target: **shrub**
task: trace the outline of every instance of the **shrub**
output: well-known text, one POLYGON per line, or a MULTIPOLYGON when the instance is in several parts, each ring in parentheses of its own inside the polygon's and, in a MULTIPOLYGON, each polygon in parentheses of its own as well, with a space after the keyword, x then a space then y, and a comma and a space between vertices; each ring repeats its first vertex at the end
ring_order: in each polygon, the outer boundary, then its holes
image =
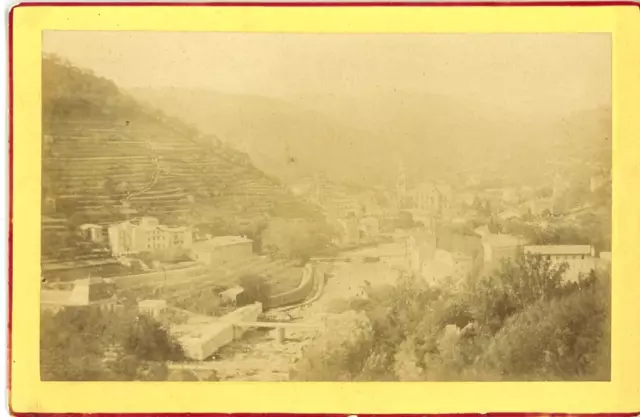
POLYGON ((133 312, 102 311, 97 307, 63 309, 57 313, 43 312, 41 318, 41 375, 43 380, 71 381, 122 380, 157 380, 164 375, 164 360, 181 360, 183 356, 181 347, 173 340, 157 321, 147 316, 138 316, 133 312), (115 355, 115 360, 110 363, 105 360, 109 351, 115 355))

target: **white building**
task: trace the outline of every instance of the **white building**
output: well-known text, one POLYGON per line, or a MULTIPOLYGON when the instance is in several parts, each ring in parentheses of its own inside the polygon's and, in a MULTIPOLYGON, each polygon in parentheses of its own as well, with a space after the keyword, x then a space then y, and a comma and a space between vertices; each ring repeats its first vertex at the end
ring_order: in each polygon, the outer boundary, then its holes
POLYGON ((121 222, 109 226, 108 231, 108 237, 111 250, 113 254, 117 256, 127 254, 179 248, 190 248, 193 242, 192 233, 191 229, 187 227, 177 227, 173 228, 165 226, 159 224, 157 219, 152 217, 144 217, 139 219, 121 222))
POLYGON ((191 250, 191 255, 193 259, 199 262, 210 265, 237 261, 242 259, 251 257, 253 252, 253 240, 238 236, 221 236, 193 243, 191 250))
POLYGON ((588 245, 543 245, 535 246, 524 246, 523 250, 526 255, 538 255, 550 260, 555 264, 567 263, 568 269, 564 277, 567 281, 577 281, 580 274, 586 275, 596 269, 596 265, 595 251, 593 247, 588 245))
POLYGON ((166 311, 167 307, 167 303, 166 300, 143 300, 138 303, 138 310, 142 313, 149 315, 152 317, 156 318, 160 317, 162 313, 166 311))

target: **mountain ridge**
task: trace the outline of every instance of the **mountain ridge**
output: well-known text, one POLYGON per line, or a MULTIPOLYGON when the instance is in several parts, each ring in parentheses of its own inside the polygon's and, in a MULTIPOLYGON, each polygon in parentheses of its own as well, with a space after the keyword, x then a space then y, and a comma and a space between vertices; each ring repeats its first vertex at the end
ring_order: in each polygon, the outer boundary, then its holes
MULTIPOLYGON (((580 136, 584 147, 595 147, 597 151, 587 152, 590 159, 611 144, 597 142, 599 137, 610 137, 610 122, 594 124, 582 116, 568 115, 549 120, 540 120, 511 112, 498 106, 460 100, 438 94, 427 95, 404 91, 391 91, 386 94, 359 97, 324 94, 300 95, 296 98, 256 96, 170 88, 166 89, 133 89, 131 94, 156 105, 170 114, 179 115, 206 132, 217 128, 217 133, 224 141, 234 144, 242 143, 244 150, 260 168, 286 181, 292 178, 311 175, 313 171, 325 172, 335 180, 352 182, 393 184, 400 160, 404 160, 408 170, 423 178, 441 177, 452 180, 466 172, 508 178, 520 183, 544 181, 539 168, 555 169, 554 148, 567 152, 572 134, 580 136), (309 165, 306 169, 290 169, 287 162, 293 159, 309 165)), ((595 109, 607 119, 610 109, 595 109)), ((570 151, 579 159, 583 157, 579 148, 570 151)))

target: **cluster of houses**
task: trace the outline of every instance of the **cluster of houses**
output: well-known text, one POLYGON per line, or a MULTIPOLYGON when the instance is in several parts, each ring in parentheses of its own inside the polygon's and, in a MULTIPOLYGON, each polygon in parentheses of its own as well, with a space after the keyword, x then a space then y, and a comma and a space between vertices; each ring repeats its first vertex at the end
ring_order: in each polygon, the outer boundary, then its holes
MULTIPOLYGON (((481 208, 496 215, 502 220, 506 221, 515 218, 521 218, 527 216, 540 217, 546 215, 555 215, 565 213, 571 208, 567 207, 565 196, 574 185, 561 174, 557 173, 549 178, 549 185, 545 191, 528 186, 516 187, 490 188, 478 191, 471 191, 461 192, 457 195, 453 219, 465 212, 469 213, 475 209, 481 208)), ((610 171, 598 167, 590 177, 588 187, 583 188, 585 192, 596 193, 612 181, 610 171)))
POLYGON ((592 271, 610 266, 611 262, 611 252, 596 253, 595 248, 589 245, 528 245, 521 237, 479 231, 478 236, 466 236, 454 234, 437 235, 429 231, 420 230, 410 234, 407 239, 407 263, 410 270, 432 284, 446 283, 460 286, 472 276, 479 277, 488 276, 506 260, 515 258, 520 255, 540 256, 555 265, 564 264, 568 267, 562 278, 567 282, 576 282, 582 276, 586 276, 592 271))

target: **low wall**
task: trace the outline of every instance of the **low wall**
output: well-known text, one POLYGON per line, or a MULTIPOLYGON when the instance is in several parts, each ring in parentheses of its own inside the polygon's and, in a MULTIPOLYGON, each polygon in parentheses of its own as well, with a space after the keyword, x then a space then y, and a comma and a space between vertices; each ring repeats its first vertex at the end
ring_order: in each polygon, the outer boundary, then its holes
POLYGON ((168 282, 174 279, 196 276, 203 272, 203 268, 198 265, 185 268, 175 269, 163 271, 157 271, 141 274, 122 276, 114 277, 110 277, 110 279, 114 280, 119 288, 124 289, 156 284, 162 284, 165 280, 168 282))
POLYGON ((302 302, 311 294, 314 288, 314 267, 309 263, 303 268, 303 276, 299 285, 295 289, 279 294, 273 296, 269 298, 266 308, 274 308, 302 302))

